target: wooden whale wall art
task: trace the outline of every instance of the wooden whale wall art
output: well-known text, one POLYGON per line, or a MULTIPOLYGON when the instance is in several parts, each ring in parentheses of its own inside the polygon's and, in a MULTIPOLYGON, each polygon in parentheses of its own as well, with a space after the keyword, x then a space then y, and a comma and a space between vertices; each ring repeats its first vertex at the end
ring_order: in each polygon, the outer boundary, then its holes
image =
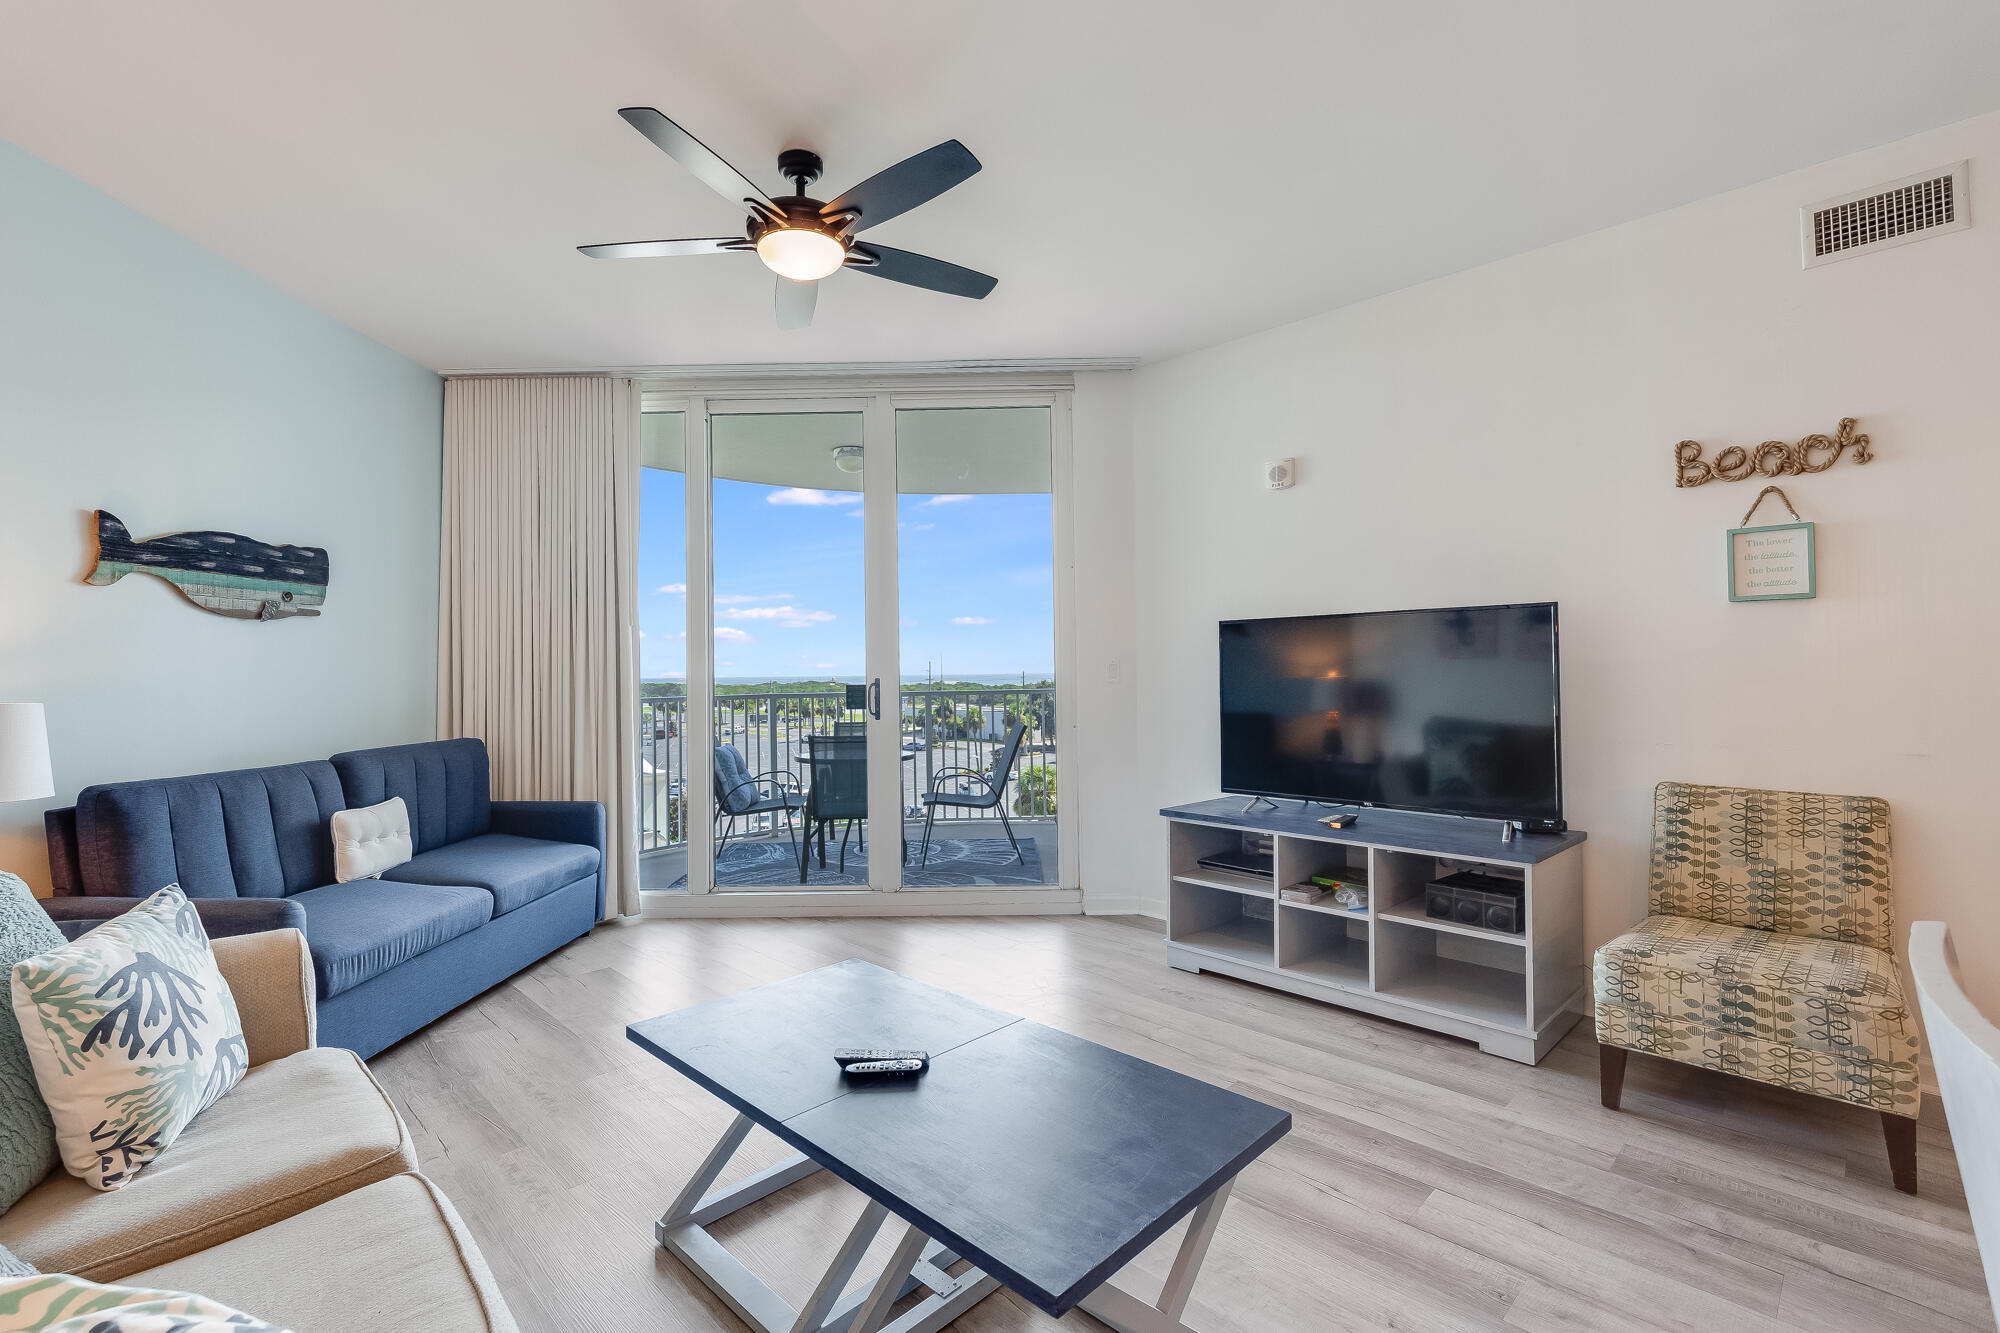
POLYGON ((170 583, 202 610, 232 618, 266 620, 319 615, 328 584, 329 560, 325 549, 291 545, 273 545, 238 534, 209 531, 173 533, 141 541, 134 539, 121 521, 106 510, 97 511, 98 560, 85 581, 92 585, 110 585, 132 571, 149 573, 170 583))

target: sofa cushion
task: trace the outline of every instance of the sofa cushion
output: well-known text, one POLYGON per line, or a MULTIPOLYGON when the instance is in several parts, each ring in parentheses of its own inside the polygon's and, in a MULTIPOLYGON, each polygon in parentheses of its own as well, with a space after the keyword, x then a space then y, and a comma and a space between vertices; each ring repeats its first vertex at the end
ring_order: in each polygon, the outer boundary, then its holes
POLYGON ((175 1143, 124 1189, 101 1194, 72 1176, 56 1172, 0 1218, 0 1243, 43 1272, 68 1272, 100 1281, 114 1281, 263 1227, 364 1185, 413 1169, 416 1154, 388 1098, 355 1055, 342 1049, 316 1048, 251 1068, 232 1091, 190 1124, 175 1143))
POLYGON ((347 752, 333 756, 330 762, 337 773, 347 807, 375 805, 392 797, 401 797, 407 806, 415 851, 423 852, 490 831, 490 768, 484 741, 467 738, 347 752))
POLYGON ((420 854, 409 861, 384 872, 384 880, 421 884, 474 885, 485 889, 494 896, 494 916, 502 915, 575 881, 596 874, 600 857, 595 847, 501 834, 485 834, 420 854))
POLYGON ((311 889, 294 897, 307 913, 306 936, 321 999, 339 994, 443 943, 478 928, 493 916, 493 898, 487 891, 471 886, 394 883, 384 880, 359 880, 311 889))
POLYGON ((344 805, 340 780, 330 762, 315 761, 284 766, 93 786, 79 793, 75 809, 79 867, 84 893, 142 897, 174 882, 190 897, 277 897, 333 881, 329 818, 344 805))
POLYGON ((424 1177, 409 1173, 362 1188, 257 1232, 133 1276, 134 1284, 198 1292, 247 1310, 298 1333, 357 1333, 361 1330, 413 1329, 431 1333, 514 1333, 517 1327, 479 1250, 448 1200, 424 1177))
POLYGON ((1895 961, 1887 952, 1863 944, 1765 931, 1677 916, 1654 915, 1597 951, 1594 973, 1595 1022, 1600 1041, 1867 1107, 1915 1116, 1918 1102, 1918 1040, 1895 961))

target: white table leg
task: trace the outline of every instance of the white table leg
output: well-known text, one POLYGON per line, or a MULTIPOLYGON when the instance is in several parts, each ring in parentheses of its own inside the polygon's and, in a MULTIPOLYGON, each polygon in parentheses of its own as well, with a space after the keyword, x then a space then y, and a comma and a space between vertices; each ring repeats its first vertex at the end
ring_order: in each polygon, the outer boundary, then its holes
POLYGON ((1180 1320, 1219 1222, 1221 1213, 1234 1184, 1234 1177, 1218 1188, 1195 1209, 1157 1302, 1149 1305, 1108 1282, 1079 1302, 1079 1307, 1120 1333, 1192 1333, 1180 1320))
POLYGON ((871 1198, 812 1295, 803 1308, 793 1326, 792 1333, 819 1333, 839 1298, 845 1293, 848 1283, 887 1215, 887 1208, 871 1198))
POLYGON ((712 1150, 659 1220, 658 1229, 673 1227, 687 1221, 748 1134, 754 1123, 750 1118, 739 1113, 712 1150))
POLYGON ((862 1305, 855 1314, 847 1333, 879 1333, 892 1306, 906 1288, 905 1284, 930 1238, 913 1224, 908 1229, 862 1305))
POLYGON ((860 1308, 867 1307, 882 1319, 899 1299, 920 1287, 934 1293, 882 1333, 934 1333, 998 1285, 974 1269, 954 1280, 945 1271, 958 1257, 948 1249, 913 1230, 915 1250, 896 1267, 896 1277, 850 1291, 845 1289, 889 1211, 871 1198, 802 1311, 796 1311, 706 1232, 706 1225, 823 1169, 802 1155, 788 1158, 729 1187, 711 1189, 754 1124, 739 1114, 655 1225, 657 1243, 674 1255, 757 1333, 852 1333, 860 1308), (877 1289, 890 1284, 884 1300, 876 1301, 877 1289))

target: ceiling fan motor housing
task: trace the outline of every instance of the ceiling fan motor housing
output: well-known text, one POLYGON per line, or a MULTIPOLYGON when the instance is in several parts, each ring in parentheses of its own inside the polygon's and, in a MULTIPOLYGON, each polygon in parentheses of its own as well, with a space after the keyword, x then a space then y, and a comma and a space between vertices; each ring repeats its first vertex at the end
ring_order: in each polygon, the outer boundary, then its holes
POLYGON ((793 148, 782 151, 778 158, 779 174, 786 179, 794 181, 802 195, 804 187, 819 179, 823 171, 823 161, 819 155, 809 150, 793 148))

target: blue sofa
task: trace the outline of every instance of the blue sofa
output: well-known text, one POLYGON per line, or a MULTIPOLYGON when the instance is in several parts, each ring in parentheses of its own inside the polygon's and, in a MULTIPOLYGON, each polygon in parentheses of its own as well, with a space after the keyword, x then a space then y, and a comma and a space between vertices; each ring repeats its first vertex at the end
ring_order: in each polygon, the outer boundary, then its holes
POLYGON ((45 903, 58 923, 87 923, 112 915, 169 883, 180 883, 213 935, 293 926, 303 930, 317 978, 319 1043, 373 1055, 591 929, 603 914, 606 813, 597 802, 492 801, 485 743, 462 739, 357 751, 285 766, 94 786, 80 792, 75 806, 45 815, 57 896, 45 903), (391 797, 403 798, 411 820, 414 859, 377 879, 335 883, 330 818, 339 809, 376 804, 391 797))

